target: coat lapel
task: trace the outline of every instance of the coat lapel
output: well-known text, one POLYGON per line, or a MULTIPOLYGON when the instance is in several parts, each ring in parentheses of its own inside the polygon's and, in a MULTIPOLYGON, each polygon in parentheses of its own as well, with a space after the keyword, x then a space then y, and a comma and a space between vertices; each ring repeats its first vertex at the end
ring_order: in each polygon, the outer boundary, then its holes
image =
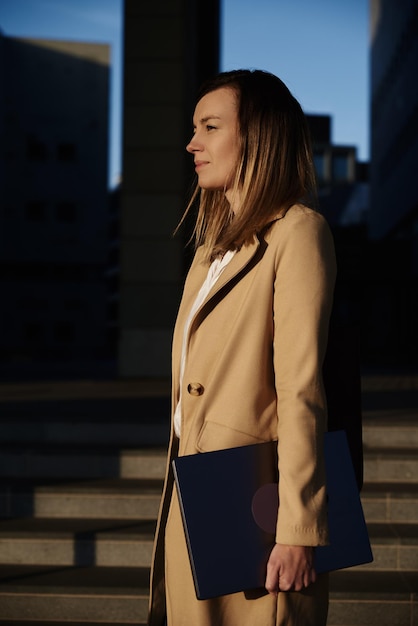
MULTIPOLYGON (((199 308, 196 312, 191 322, 190 328, 194 330, 194 322, 199 316, 201 319, 201 313, 216 294, 240 273, 241 273, 254 257, 260 245, 258 238, 256 238, 254 243, 242 247, 234 256, 225 268, 216 282, 199 308)), ((197 258, 190 271, 187 288, 185 292, 178 319, 181 328, 183 327, 195 299, 207 275, 208 269, 208 265, 204 264, 197 258)))
POLYGON ((225 268, 217 281, 209 293, 202 305, 202 309, 207 304, 209 300, 242 271, 247 266, 258 250, 260 243, 257 237, 255 242, 246 246, 243 246, 234 256, 225 268))
MULTIPOLYGON (((176 389, 179 378, 179 367, 181 355, 183 336, 183 331, 189 313, 208 272, 209 266, 201 261, 201 253, 198 249, 186 280, 185 287, 176 322, 176 330, 173 340, 173 380, 176 389)), ((243 246, 234 256, 225 268, 217 281, 193 317, 189 329, 189 337, 196 329, 204 318, 204 311, 210 310, 207 306, 214 296, 242 271, 243 271, 254 257, 260 246, 260 240, 256 237, 253 243, 243 246)))

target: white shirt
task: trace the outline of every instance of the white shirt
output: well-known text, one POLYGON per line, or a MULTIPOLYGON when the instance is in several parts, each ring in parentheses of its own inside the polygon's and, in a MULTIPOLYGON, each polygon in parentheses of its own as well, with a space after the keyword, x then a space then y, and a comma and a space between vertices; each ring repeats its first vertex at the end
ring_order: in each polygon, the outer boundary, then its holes
POLYGON ((183 333, 182 349, 180 367, 180 376, 179 385, 180 391, 179 400, 174 413, 174 430, 177 437, 180 437, 181 429, 181 421, 182 417, 181 412, 182 388, 186 359, 187 341, 191 322, 195 314, 204 301, 221 274, 234 255, 236 251, 227 251, 222 258, 216 258, 212 263, 209 268, 207 276, 193 304, 186 321, 183 333))

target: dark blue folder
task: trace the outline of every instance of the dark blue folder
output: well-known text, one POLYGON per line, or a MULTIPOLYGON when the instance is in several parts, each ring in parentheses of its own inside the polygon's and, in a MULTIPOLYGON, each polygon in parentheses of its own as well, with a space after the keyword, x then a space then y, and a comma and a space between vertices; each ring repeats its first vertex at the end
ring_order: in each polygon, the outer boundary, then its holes
MULTIPOLYGON (((277 441, 181 457, 173 459, 173 467, 195 586, 198 599, 204 599, 264 586, 267 560, 275 541, 278 499, 277 441)), ((327 477, 328 517, 330 545, 315 548, 315 569, 319 573, 371 562, 373 558, 368 534, 346 437, 344 430, 327 433, 325 437, 325 457, 327 477)))

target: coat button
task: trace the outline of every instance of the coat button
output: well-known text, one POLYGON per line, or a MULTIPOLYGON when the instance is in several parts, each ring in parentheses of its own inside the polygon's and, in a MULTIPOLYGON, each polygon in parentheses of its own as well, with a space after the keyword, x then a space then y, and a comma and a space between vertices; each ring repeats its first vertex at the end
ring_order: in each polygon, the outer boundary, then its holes
POLYGON ((204 386, 199 383, 189 383, 187 389, 188 393, 193 396, 198 396, 202 395, 204 391, 204 386))

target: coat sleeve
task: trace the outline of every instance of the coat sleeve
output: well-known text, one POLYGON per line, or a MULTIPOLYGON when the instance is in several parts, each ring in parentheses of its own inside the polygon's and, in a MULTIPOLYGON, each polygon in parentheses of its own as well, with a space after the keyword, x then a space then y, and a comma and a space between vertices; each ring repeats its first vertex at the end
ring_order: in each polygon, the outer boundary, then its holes
POLYGON ((322 379, 322 365, 325 353, 335 278, 335 257, 332 237, 327 224, 320 214, 302 210, 295 213, 289 211, 276 229, 274 238, 276 247, 274 295, 274 339, 273 350, 278 420, 279 490, 279 509, 276 538, 277 543, 310 546, 327 544, 325 473, 323 451, 323 440, 326 427, 326 402, 322 379))

